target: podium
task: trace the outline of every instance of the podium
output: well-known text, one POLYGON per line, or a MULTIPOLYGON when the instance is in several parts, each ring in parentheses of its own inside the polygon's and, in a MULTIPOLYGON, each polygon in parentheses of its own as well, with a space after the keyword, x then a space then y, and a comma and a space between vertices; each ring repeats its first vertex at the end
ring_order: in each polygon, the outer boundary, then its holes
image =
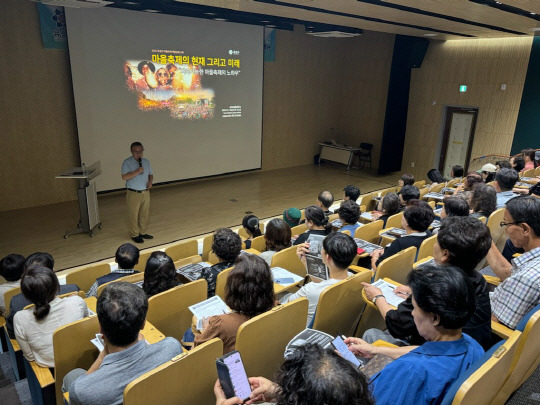
POLYGON ((55 177, 58 179, 76 179, 78 183, 77 191, 80 217, 76 230, 68 231, 63 235, 66 240, 70 234, 88 233, 91 238, 94 234, 93 232, 96 225, 100 230, 102 227, 100 220, 97 198, 96 178, 101 174, 101 166, 100 161, 98 161, 86 168, 83 162, 82 167, 76 167, 55 177))

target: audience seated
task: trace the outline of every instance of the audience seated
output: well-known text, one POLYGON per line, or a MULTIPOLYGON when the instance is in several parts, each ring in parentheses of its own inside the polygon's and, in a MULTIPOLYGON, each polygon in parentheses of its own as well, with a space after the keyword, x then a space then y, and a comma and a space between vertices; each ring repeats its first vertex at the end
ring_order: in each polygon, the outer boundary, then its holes
POLYGON ((406 185, 401 188, 399 195, 399 197, 401 205, 401 210, 405 209, 405 208, 411 200, 416 200, 420 198, 420 192, 418 188, 416 186, 412 185, 406 185))
POLYGON ((464 174, 464 168, 460 165, 454 165, 451 170, 450 175, 450 177, 455 178, 462 178, 464 174))
POLYGON ((118 265, 118 269, 112 270, 110 274, 99 277, 96 281, 90 288, 86 295, 88 297, 92 296, 97 297, 97 291, 100 285, 107 283, 132 274, 139 273, 133 268, 138 264, 139 258, 139 249, 131 243, 125 243, 118 248, 115 254, 115 261, 118 265))
POLYGON ((415 179, 413 175, 409 174, 402 174, 399 180, 398 181, 398 186, 401 187, 405 186, 406 185, 414 185, 415 181, 415 179))
POLYGON ((462 184, 456 188, 454 194, 462 197, 468 200, 470 200, 474 186, 479 183, 483 183, 483 179, 481 175, 473 171, 469 171, 462 184))
POLYGON ((412 405, 440 403, 446 392, 453 382, 478 359, 483 355, 484 351, 476 341, 466 334, 462 333, 462 328, 469 320, 475 311, 475 297, 473 285, 461 269, 451 266, 427 265, 411 271, 408 277, 408 284, 412 291, 413 317, 419 333, 427 342, 420 346, 392 347, 374 346, 358 338, 351 337, 346 339, 350 351, 357 355, 370 358, 377 354, 382 354, 396 359, 371 378, 372 392, 377 405, 391 404, 412 405))
POLYGON ((144 327, 148 305, 148 300, 143 290, 132 284, 119 281, 106 286, 97 302, 97 315, 104 343, 104 348, 88 371, 81 369, 76 369, 67 374, 63 383, 63 391, 69 390, 69 400, 71 405, 87 405, 122 404, 124 387, 132 381, 143 374, 168 361, 183 352, 180 343, 173 338, 167 337, 161 341, 150 345, 146 344, 144 336, 139 332, 144 327))
POLYGON ((3 284, 0 284, 0 315, 6 316, 6 310, 4 300, 4 293, 12 289, 20 286, 20 279, 24 270, 25 264, 25 260, 24 256, 17 254, 9 254, 0 261, 0 274, 7 282, 3 284))
POLYGON ((507 202, 502 226, 506 227, 506 232, 513 245, 518 248, 523 248, 525 253, 513 259, 509 264, 493 244, 487 257, 488 263, 493 271, 503 282, 496 287, 491 298, 491 307, 494 320, 514 329, 524 315, 540 302, 540 199, 530 196, 520 196, 512 199, 507 202))
POLYGON ((360 210, 357 204, 352 200, 346 200, 342 202, 338 211, 339 217, 343 224, 339 232, 350 231, 352 237, 357 229, 362 226, 358 221, 360 217, 360 210))
MULTIPOLYGON (((351 237, 342 233, 331 233, 324 239, 321 254, 323 262, 328 267, 328 279, 318 282, 313 281, 305 285, 293 294, 287 294, 279 300, 282 305, 302 297, 307 297, 309 302, 307 324, 309 325, 315 313, 320 295, 325 288, 347 278, 350 274, 348 269, 356 255, 357 249, 357 245, 351 237)), ((307 270, 305 254, 309 252, 309 243, 299 244, 297 250, 297 254, 307 270)))
POLYGON ((464 199, 457 197, 446 197, 443 201, 443 206, 440 215, 441 220, 447 217, 460 216, 469 216, 469 207, 468 203, 464 199))
MULTIPOLYGON (((6 319, 6 328, 11 339, 15 339, 15 336, 13 324, 14 317, 16 313, 28 305, 33 303, 21 293, 13 297, 10 303, 9 315, 6 319)), ((41 252, 36 252, 26 257, 25 267, 25 271, 32 267, 46 267, 52 270, 54 269, 54 259, 49 253, 41 252)), ((61 295, 79 291, 79 287, 74 284, 66 284, 64 285, 60 285, 57 295, 61 295)))
POLYGON ((301 212, 299 209, 295 208, 289 208, 283 212, 283 220, 290 226, 288 227, 293 227, 299 225, 301 218, 301 212))
POLYGON ((260 257, 266 261, 268 265, 270 265, 274 254, 282 250, 291 246, 291 229, 288 223, 283 220, 276 218, 268 222, 265 233, 266 251, 261 253, 260 257))
POLYGON ((332 211, 330 211, 330 208, 334 202, 334 198, 333 194, 329 191, 321 191, 318 196, 316 202, 317 206, 321 208, 324 212, 327 217, 332 214, 332 211))
POLYGON ((401 206, 399 196, 395 193, 389 193, 382 197, 377 206, 378 213, 373 213, 372 216, 373 220, 379 219, 383 221, 383 229, 386 225, 386 222, 389 217, 396 214, 400 212, 400 208, 401 206))
POLYGON ((496 209, 502 208, 505 206, 506 202, 517 195, 512 192, 513 187, 519 179, 518 173, 513 169, 502 169, 498 172, 497 172, 493 186, 497 193, 496 209))
POLYGON ((217 275, 222 271, 233 266, 242 249, 242 242, 240 236, 228 228, 219 228, 214 234, 212 245, 212 250, 218 258, 220 262, 208 268, 203 269, 199 278, 200 279, 205 279, 208 284, 208 298, 213 297, 215 294, 217 275))
POLYGON ((471 215, 476 218, 483 216, 487 219, 497 208, 497 194, 494 187, 479 183, 474 186, 471 198, 470 206, 473 212, 471 215))
POLYGON ((246 215, 242 221, 242 226, 246 231, 249 237, 244 242, 247 249, 251 248, 251 242, 254 238, 262 235, 260 227, 259 219, 254 215, 246 215))
POLYGON ((446 181, 443 177, 441 173, 436 169, 432 169, 428 171, 427 176, 431 183, 429 187, 429 191, 434 186, 438 184, 443 183, 446 181))
POLYGON ((506 160, 500 160, 496 162, 497 171, 498 171, 503 168, 512 168, 510 161, 506 160))
MULTIPOLYGON (((450 217, 443 220, 433 251, 433 257, 436 264, 446 266, 446 265, 458 267, 464 271, 474 286, 476 299, 476 306, 473 316, 463 327, 463 331, 472 337, 486 349, 491 345, 491 313, 488 286, 483 276, 474 269, 481 260, 485 258, 491 246, 492 241, 489 230, 486 225, 473 218, 467 217, 450 217)), ((395 294, 408 297, 395 310, 387 303, 384 297, 377 298, 375 303, 385 321, 387 330, 370 329, 364 333, 363 339, 370 343, 379 339, 400 345, 405 344, 421 344, 426 341, 419 333, 414 322, 412 314, 413 308, 410 295, 411 291, 407 286, 401 286, 395 289, 395 294)), ((372 300, 382 293, 380 289, 369 284, 365 284, 364 287, 367 298, 372 300)))
POLYGON ((351 200, 355 203, 359 197, 361 193, 359 188, 356 186, 352 185, 348 185, 343 189, 344 193, 343 199, 344 201, 351 200))
POLYGON ((411 200, 408 207, 404 212, 401 224, 402 228, 406 230, 406 235, 396 239, 388 246, 384 249, 376 249, 371 255, 371 268, 375 271, 379 263, 385 259, 409 247, 414 246, 418 249, 424 240, 432 235, 428 228, 435 218, 432 208, 424 201, 418 200, 411 200))
POLYGON ((299 235, 294 242, 293 245, 297 245, 306 242, 310 235, 321 235, 325 236, 329 234, 331 230, 331 224, 329 224, 328 219, 323 210, 316 206, 310 206, 305 209, 306 224, 309 230, 299 235))
MULTIPOLYGON (((341 356, 331 350, 325 350, 320 345, 307 344, 297 348, 282 364, 276 375, 275 383, 263 377, 256 377, 248 378, 253 389, 249 400, 245 404, 254 404, 263 401, 275 403, 279 405, 314 405, 318 404, 345 405, 373 405, 373 400, 366 379, 362 373, 341 356)), ((214 388, 216 399, 216 405, 229 405, 242 403, 242 399, 234 398, 226 400, 218 380, 214 388)))
POLYGON ((521 155, 517 155, 519 156, 511 157, 510 160, 509 160, 512 167, 512 168, 518 172, 522 172, 523 171, 525 166, 525 162, 523 156, 521 155))
POLYGON ((268 265, 265 261, 256 255, 246 254, 238 257, 233 268, 228 275, 225 290, 225 302, 233 312, 228 314, 213 316, 203 323, 203 330, 195 334, 194 347, 217 337, 223 341, 223 353, 225 354, 235 349, 236 337, 238 329, 244 322, 273 308, 275 304, 275 300, 272 274, 268 265))
POLYGON ((524 167, 521 171, 521 172, 535 168, 535 153, 534 149, 528 148, 527 149, 523 149, 521 153, 524 161, 524 167))
POLYGON ((177 286, 178 282, 176 278, 176 269, 172 260, 166 253, 159 251, 153 251, 147 261, 144 273, 144 279, 142 287, 148 298, 177 286))
POLYGON ((59 290, 59 283, 55 274, 51 269, 44 267, 31 267, 23 273, 21 280, 21 290, 25 298, 35 305, 35 307, 19 311, 14 315, 14 334, 27 361, 34 361, 42 367, 54 367, 54 360, 52 336, 55 330, 59 327, 78 320, 88 315, 88 309, 84 300, 78 296, 72 296, 61 298, 56 296, 59 290))
POLYGON ((488 183, 494 180, 497 170, 496 166, 490 163, 486 163, 488 164, 483 165, 480 171, 483 179, 484 183, 488 183))

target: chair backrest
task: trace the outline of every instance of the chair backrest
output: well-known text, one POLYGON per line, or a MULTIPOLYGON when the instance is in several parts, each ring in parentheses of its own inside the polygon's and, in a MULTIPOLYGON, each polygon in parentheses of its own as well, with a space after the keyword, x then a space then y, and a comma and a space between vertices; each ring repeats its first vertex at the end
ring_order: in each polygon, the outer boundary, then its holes
POLYGON ((339 214, 337 213, 335 213, 328 216, 328 222, 331 222, 339 218, 339 214))
POLYGON ((286 304, 278 306, 267 312, 253 318, 242 324, 238 330, 236 340, 236 349, 241 353, 244 365, 248 376, 262 376, 269 379, 273 378, 276 371, 283 360, 284 350, 289 341, 300 332, 305 329, 308 309, 308 300, 304 297, 286 304))
POLYGON ((430 190, 426 187, 419 189, 420 193, 420 197, 418 198, 422 199, 429 191, 430 190))
POLYGON ((224 300, 225 298, 225 288, 228 276, 233 267, 228 267, 230 268, 225 269, 218 274, 216 280, 216 284, 215 295, 217 295, 224 300))
POLYGON ((266 241, 264 237, 264 234, 253 239, 251 245, 252 248, 257 250, 260 252, 262 252, 266 251, 266 241))
POLYGON ((194 304, 204 301, 207 297, 207 285, 206 280, 201 279, 168 290, 159 294, 153 296, 149 299, 148 306, 147 320, 161 332, 166 336, 171 336, 181 341, 184 332, 191 324, 192 314, 188 307, 194 304))
POLYGON ((428 204, 432 209, 435 209, 436 204, 435 201, 429 201, 428 204))
POLYGON ((198 254, 198 244, 197 240, 190 240, 188 241, 183 241, 179 242, 174 245, 170 246, 165 249, 165 253, 175 262, 181 259, 189 257, 198 254))
POLYGON ((66 284, 76 284, 80 289, 84 291, 88 291, 93 284, 97 278, 110 273, 111 269, 109 263, 103 263, 99 264, 94 264, 71 272, 66 275, 66 284))
POLYGON ((146 251, 148 252, 140 253, 138 264, 135 266, 134 265, 134 270, 136 270, 140 272, 144 272, 145 270, 146 264, 148 260, 148 259, 153 252, 154 251, 146 251))
POLYGON ((534 175, 536 176, 540 176, 540 166, 536 167, 535 172, 534 170, 534 175))
POLYGON ((535 169, 528 169, 523 172, 522 177, 534 177, 535 173, 535 169))
POLYGON ((380 192, 380 197, 382 197, 392 192, 396 192, 396 187, 392 187, 390 188, 385 189, 381 191, 380 192))
POLYGON ((456 178, 449 180, 447 183, 447 187, 452 187, 456 184, 460 182, 461 182, 461 178, 456 178))
POLYGON ((62 382, 66 374, 75 368, 79 368, 88 369, 94 362, 98 354, 97 348, 92 344, 90 340, 95 338, 95 334, 100 330, 97 316, 92 316, 61 327, 55 330, 53 334, 53 346, 55 369, 55 378, 56 382, 55 387, 56 403, 60 405, 64 403, 62 393, 62 382))
POLYGON ((363 194, 365 195, 361 196, 359 201, 356 202, 361 206, 364 205, 366 208, 366 210, 370 210, 373 205, 374 207, 375 202, 373 201, 373 197, 377 195, 377 192, 370 192, 372 193, 363 194))
POLYGON ((432 192, 439 192, 445 187, 445 183, 438 183, 440 184, 433 185, 429 191, 432 192))
POLYGON ((174 264, 177 269, 188 264, 197 263, 201 262, 202 260, 201 256, 197 254, 192 256, 191 256, 175 261, 174 264))
POLYGON ((389 278, 399 283, 404 284, 405 285, 408 273, 412 270, 416 255, 417 247, 411 246, 382 261, 377 267, 374 277, 374 281, 384 278, 389 278))
POLYGON ((11 299, 16 295, 20 294, 21 292, 21 287, 14 287, 14 288, 7 290, 4 294, 4 302, 6 314, 6 319, 9 314, 9 312, 11 299))
POLYGON ((302 277, 306 276, 307 272, 303 264, 296 254, 297 246, 291 246, 291 247, 284 249, 279 252, 275 253, 272 257, 271 263, 270 267, 281 267, 289 271, 302 277))
POLYGON ((141 273, 137 273, 123 277, 120 278, 103 284, 98 287, 97 293, 97 297, 99 297, 106 286, 112 283, 120 281, 125 282, 131 283, 135 283, 143 280, 144 278, 144 273, 140 272, 141 273))
POLYGON ((340 231, 340 232, 345 234, 349 236, 351 236, 351 231, 349 230, 343 230, 345 231, 340 231))
POLYGON ((396 228, 400 228, 402 227, 401 222, 402 219, 404 214, 404 211, 402 211, 389 217, 386 222, 385 229, 394 227, 396 228))
MULTIPOLYGON (((501 389, 497 397, 498 402, 503 403, 509 398, 512 393, 516 390, 527 380, 540 364, 540 308, 537 306, 525 316, 530 316, 523 329, 521 339, 519 343, 511 366, 509 369, 509 378, 501 389)), ((517 325, 522 328, 524 322, 517 325)))
POLYGON ((216 359, 223 355, 223 344, 220 339, 215 338, 195 348, 150 371, 139 377, 125 387, 123 405, 169 404, 186 405, 215 403, 213 388, 214 384, 217 379, 216 359))
POLYGON ((433 256, 433 247, 437 240, 437 235, 433 235, 422 242, 418 250, 416 261, 420 260, 429 256, 433 256))
POLYGON ((366 208, 367 209, 365 205, 360 205, 359 207, 360 213, 362 213, 366 212, 366 208))
POLYGON ((494 244, 497 245, 498 241, 504 234, 504 228, 500 227, 500 223, 503 219, 505 210, 504 206, 503 208, 498 209, 491 214, 488 219, 486 225, 489 228, 492 238, 494 244))
POLYGON ((414 187, 415 186, 419 189, 421 189, 425 187, 426 181, 424 180, 420 180, 413 183, 414 187))
POLYGON ((449 389, 443 400, 442 405, 475 404, 492 404, 501 387, 508 378, 509 370, 519 342, 521 339, 521 332, 514 332, 509 339, 501 344, 496 345, 477 361, 463 374, 455 381, 449 389))
POLYGON ((302 233, 303 233, 308 230, 307 224, 305 223, 298 225, 291 228, 291 235, 299 235, 302 233))
POLYGON ((356 229, 354 236, 354 238, 358 238, 366 241, 372 243, 378 244, 380 237, 378 232, 382 230, 384 222, 381 220, 376 220, 376 221, 366 224, 356 229))
POLYGON ((363 300, 361 292, 363 288, 362 282, 370 283, 372 275, 371 271, 367 270, 350 276, 346 279, 328 287, 321 293, 314 318, 313 329, 319 330, 332 335, 343 334, 346 336, 352 336, 355 331, 365 304, 363 300))
POLYGON ((209 252, 209 253, 206 261, 212 264, 213 265, 219 263, 220 261, 219 257, 212 251, 209 252))
POLYGON ((209 254, 211 252, 211 248, 213 241, 213 233, 209 235, 208 235, 203 238, 203 245, 202 260, 207 262, 209 254))

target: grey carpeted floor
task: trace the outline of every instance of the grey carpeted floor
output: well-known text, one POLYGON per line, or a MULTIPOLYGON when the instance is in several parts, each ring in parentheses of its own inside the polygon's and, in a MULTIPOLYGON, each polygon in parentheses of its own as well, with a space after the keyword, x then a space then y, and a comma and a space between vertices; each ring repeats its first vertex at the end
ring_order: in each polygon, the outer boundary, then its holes
POLYGON ((30 393, 27 381, 26 379, 16 381, 13 373, 8 352, 0 354, 0 405, 32 405, 30 393))

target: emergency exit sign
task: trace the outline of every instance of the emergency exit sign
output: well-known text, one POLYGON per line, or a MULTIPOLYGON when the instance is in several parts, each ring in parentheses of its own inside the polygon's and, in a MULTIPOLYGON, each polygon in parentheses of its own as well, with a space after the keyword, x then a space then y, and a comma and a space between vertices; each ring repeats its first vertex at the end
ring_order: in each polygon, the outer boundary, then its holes
POLYGON ((460 85, 459 90, 459 91, 463 93, 467 91, 467 85, 460 85))

